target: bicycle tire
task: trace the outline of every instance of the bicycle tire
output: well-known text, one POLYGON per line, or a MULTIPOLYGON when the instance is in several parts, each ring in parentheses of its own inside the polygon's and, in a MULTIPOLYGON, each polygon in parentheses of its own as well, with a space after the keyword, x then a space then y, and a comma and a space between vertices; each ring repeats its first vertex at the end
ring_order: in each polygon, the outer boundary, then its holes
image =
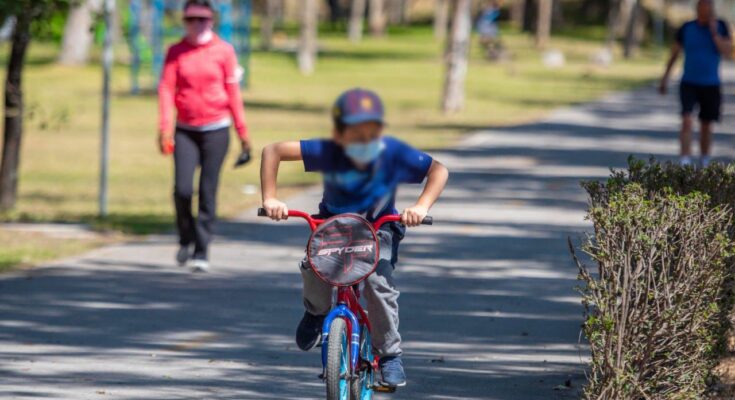
POLYGON ((341 318, 335 318, 331 324, 329 331, 327 357, 326 379, 327 393, 327 400, 349 400, 350 395, 349 350, 348 340, 345 320, 341 318))
POLYGON ((366 364, 359 372, 358 377, 352 381, 350 386, 351 398, 353 400, 372 400, 373 398, 374 372, 372 368, 371 362, 373 358, 372 345, 369 332, 366 326, 363 325, 361 331, 362 332, 360 346, 360 363, 366 364))

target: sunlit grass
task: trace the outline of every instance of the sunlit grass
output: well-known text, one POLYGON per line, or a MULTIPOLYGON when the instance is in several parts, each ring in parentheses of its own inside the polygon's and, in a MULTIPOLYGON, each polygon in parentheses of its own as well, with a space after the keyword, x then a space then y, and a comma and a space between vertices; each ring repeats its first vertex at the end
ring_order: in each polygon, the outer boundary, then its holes
POLYGON ((58 238, 51 238, 41 233, 9 231, 0 229, 0 264, 0 271, 13 267, 25 265, 31 265, 51 259, 55 259, 75 254, 109 242, 110 238, 82 239, 58 238))

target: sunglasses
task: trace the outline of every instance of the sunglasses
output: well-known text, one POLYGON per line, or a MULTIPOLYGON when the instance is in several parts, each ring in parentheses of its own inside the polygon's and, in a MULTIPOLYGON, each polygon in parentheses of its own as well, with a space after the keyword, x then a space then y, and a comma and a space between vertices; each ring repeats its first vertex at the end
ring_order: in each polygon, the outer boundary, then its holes
POLYGON ((185 16, 184 21, 188 23, 197 22, 206 22, 211 20, 211 18, 203 17, 186 17, 185 16))

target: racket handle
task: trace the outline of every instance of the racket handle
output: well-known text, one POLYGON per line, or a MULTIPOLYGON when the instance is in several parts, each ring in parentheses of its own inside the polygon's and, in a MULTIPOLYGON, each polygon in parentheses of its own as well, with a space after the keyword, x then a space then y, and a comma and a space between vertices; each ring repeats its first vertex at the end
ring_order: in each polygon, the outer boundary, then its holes
POLYGON ((428 216, 424 218, 421 223, 423 225, 433 225, 433 218, 434 217, 428 216))
POLYGON ((267 217, 267 214, 265 209, 263 208, 258 208, 257 212, 257 216, 260 217, 267 217))

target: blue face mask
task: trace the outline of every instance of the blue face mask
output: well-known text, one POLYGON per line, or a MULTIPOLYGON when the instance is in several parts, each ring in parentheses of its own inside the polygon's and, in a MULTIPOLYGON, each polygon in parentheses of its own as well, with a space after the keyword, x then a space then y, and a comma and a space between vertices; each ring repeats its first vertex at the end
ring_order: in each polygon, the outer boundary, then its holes
POLYGON ((366 143, 354 143, 346 145, 344 149, 346 155, 353 161, 359 164, 368 164, 376 160, 382 152, 385 146, 381 139, 376 139, 366 143))

